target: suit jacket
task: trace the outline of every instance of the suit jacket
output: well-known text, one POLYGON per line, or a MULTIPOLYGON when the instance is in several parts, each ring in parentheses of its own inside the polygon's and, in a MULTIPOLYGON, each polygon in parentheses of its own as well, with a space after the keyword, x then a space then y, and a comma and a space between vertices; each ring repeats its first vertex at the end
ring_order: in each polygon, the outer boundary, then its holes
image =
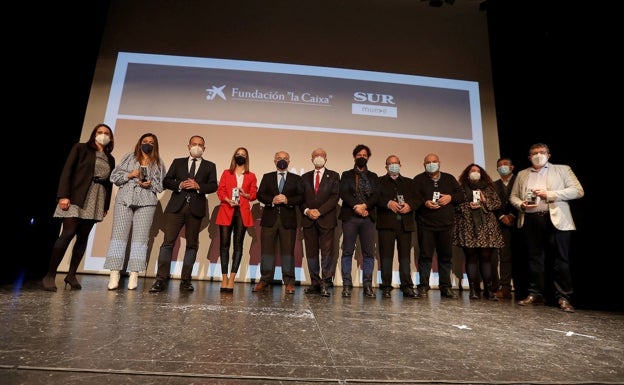
MULTIPOLYGON (((217 195, 221 203, 219 209, 215 223, 218 225, 227 226, 231 225, 235 210, 226 200, 232 198, 232 189, 237 187, 237 179, 236 172, 232 173, 227 169, 222 172, 217 191, 217 195)), ((244 192, 250 195, 249 199, 240 196, 239 209, 241 216, 242 222, 245 227, 254 227, 254 220, 251 211, 251 207, 250 202, 256 201, 257 191, 257 179, 255 173, 249 172, 243 175, 243 182, 241 187, 244 192)))
POLYGON ((326 168, 321 179, 317 193, 314 192, 315 176, 316 169, 303 174, 301 178, 301 186, 303 197, 303 201, 300 206, 302 217, 302 226, 305 228, 312 226, 316 221, 321 228, 330 229, 337 226, 337 210, 340 197, 339 193, 340 175, 336 172, 326 168), (315 221, 303 214, 306 209, 318 209, 322 215, 315 221))
POLYGON ((413 179, 404 177, 400 175, 396 179, 392 179, 387 173, 386 175, 379 177, 379 195, 377 207, 377 229, 389 229, 407 231, 415 231, 416 227, 415 223, 414 210, 424 203, 425 199, 416 192, 415 185, 413 179), (403 195, 404 200, 412 209, 409 213, 401 214, 397 214, 388 208, 388 202, 392 200, 397 201, 397 195, 403 195), (400 215, 401 220, 397 220, 397 215, 400 215))
POLYGON ((199 185, 199 190, 179 190, 180 183, 188 178, 188 157, 174 159, 163 181, 164 187, 173 191, 170 199, 165 209, 165 212, 175 213, 181 209, 185 203, 187 194, 188 193, 190 197, 190 203, 191 213, 195 216, 200 217, 204 217, 208 210, 208 201, 205 195, 216 191, 218 186, 216 174, 216 166, 213 162, 201 159, 196 168, 195 179, 199 185))
POLYGON ((500 199, 501 203, 501 207, 494 211, 497 219, 504 215, 511 214, 515 217, 518 218, 518 213, 516 209, 509 201, 509 197, 511 193, 513 186, 515 183, 516 176, 514 173, 510 178, 506 187, 501 178, 494 182, 494 187, 500 199))
MULTIPOLYGON (((552 223, 558 230, 575 230, 575 225, 571 213, 568 201, 580 198, 584 196, 584 190, 570 166, 566 165, 557 165, 548 163, 543 167, 548 167, 547 180, 547 202, 552 223)), ((518 223, 518 227, 521 228, 524 222, 524 213, 521 208, 528 186, 528 182, 532 167, 523 170, 518 173, 510 196, 510 202, 519 211, 518 223)))
MULTIPOLYGON (((71 204, 75 204, 80 207, 83 207, 89 189, 93 180, 96 160, 96 150, 88 147, 86 143, 75 143, 71 149, 60 176, 56 199, 69 198, 71 204)), ((108 178, 101 182, 106 191, 105 205, 104 210, 109 210, 112 193, 112 183, 108 178)), ((107 156, 111 171, 115 168, 115 158, 110 154, 106 154, 107 156)))
POLYGON ((273 205, 272 201, 275 196, 280 194, 277 182, 277 171, 264 174, 261 181, 258 189, 257 198, 264 206, 261 218, 261 226, 271 227, 275 225, 278 215, 284 228, 293 229, 297 229, 297 215, 296 208, 302 203, 303 199, 300 183, 301 177, 288 171, 282 193, 287 197, 288 204, 273 205))
MULTIPOLYGON (((354 205, 362 203, 356 199, 355 171, 353 168, 342 173, 340 180, 340 196, 342 200, 342 207, 340 211, 340 219, 344 221, 348 220, 356 215, 353 210, 354 205)), ((367 170, 366 172, 371 185, 371 193, 365 198, 365 202, 368 208, 369 214, 369 218, 374 222, 376 219, 376 206, 379 194, 378 175, 371 171, 367 170)))

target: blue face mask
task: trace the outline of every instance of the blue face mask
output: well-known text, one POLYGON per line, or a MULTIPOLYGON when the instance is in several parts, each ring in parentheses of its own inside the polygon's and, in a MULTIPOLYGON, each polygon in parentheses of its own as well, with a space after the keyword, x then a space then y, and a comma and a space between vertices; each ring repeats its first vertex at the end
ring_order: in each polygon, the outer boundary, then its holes
POLYGON ((511 171, 510 172, 510 167, 506 165, 503 165, 499 167, 498 166, 497 170, 499 174, 499 175, 504 176, 508 176, 511 171))
POLYGON ((400 172, 400 165, 395 163, 388 165, 388 170, 390 173, 397 174, 400 172))
POLYGON ((149 154, 151 153, 153 149, 153 145, 152 145, 148 143, 144 143, 141 145, 141 149, 144 153, 149 154))
POLYGON ((439 168, 439 164, 436 162, 431 162, 433 163, 428 163, 425 165, 427 173, 433 173, 437 172, 439 168))

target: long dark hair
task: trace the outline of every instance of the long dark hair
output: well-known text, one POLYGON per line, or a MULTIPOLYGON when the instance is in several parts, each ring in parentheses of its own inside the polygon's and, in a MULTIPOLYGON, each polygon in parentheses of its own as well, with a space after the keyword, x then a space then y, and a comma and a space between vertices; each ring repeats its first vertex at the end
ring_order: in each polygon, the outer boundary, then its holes
POLYGON ((231 159, 231 163, 229 169, 230 174, 234 173, 237 166, 235 159, 237 153, 241 150, 245 151, 246 157, 244 166, 245 172, 243 173, 247 174, 249 171, 249 167, 250 161, 249 154, 248 150, 244 147, 238 147, 234 152, 231 159))
POLYGON ((160 165, 161 161, 159 153, 159 146, 158 139, 156 135, 152 133, 145 133, 139 138, 135 146, 134 153, 136 160, 140 162, 143 153, 141 149, 141 144, 143 139, 147 137, 153 137, 154 141, 153 149, 151 153, 147 154, 150 159, 150 165, 160 165))
POLYGON ((480 182, 489 186, 493 186, 493 182, 491 178, 487 173, 484 168, 477 164, 471 163, 463 170, 458 179, 459 183, 463 186, 470 185, 471 183, 470 178, 469 180, 470 169, 475 166, 479 168, 481 176, 480 182))
POLYGON ((107 125, 103 123, 98 123, 93 129, 87 142, 87 146, 92 149, 97 150, 98 148, 95 139, 97 132, 100 127, 104 127, 108 129, 110 133, 110 141, 104 148, 104 154, 111 154, 114 148, 114 137, 112 129, 107 125))

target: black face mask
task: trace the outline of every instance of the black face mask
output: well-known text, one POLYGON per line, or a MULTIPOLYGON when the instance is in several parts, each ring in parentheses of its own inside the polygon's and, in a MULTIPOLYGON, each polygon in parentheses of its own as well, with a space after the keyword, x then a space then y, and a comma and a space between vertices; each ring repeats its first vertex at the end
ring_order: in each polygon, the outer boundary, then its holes
POLYGON ((141 145, 141 149, 144 153, 149 154, 151 153, 153 149, 153 145, 152 145, 148 143, 145 143, 141 145))
POLYGON ((367 163, 367 159, 362 157, 355 159, 355 165, 360 168, 361 168, 365 167, 367 163))
POLYGON ((240 166, 240 165, 244 165, 246 161, 246 158, 242 156, 235 156, 235 163, 240 166))
POLYGON ((286 160, 282 159, 283 160, 279 160, 276 165, 278 169, 283 170, 285 170, 288 166, 288 162, 286 160))

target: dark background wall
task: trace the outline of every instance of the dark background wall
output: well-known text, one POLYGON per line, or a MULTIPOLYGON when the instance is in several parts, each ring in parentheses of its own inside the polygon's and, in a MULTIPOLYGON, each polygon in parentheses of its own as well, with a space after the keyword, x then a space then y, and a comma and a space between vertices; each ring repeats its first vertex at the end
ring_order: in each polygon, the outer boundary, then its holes
MULTIPOLYGON (((586 197, 571 204, 578 230, 573 235, 572 257, 577 306, 588 308, 622 309, 618 293, 616 256, 609 246, 609 239, 593 237, 599 221, 593 208, 599 189, 595 169, 601 149, 589 147, 586 136, 578 134, 579 130, 591 131, 595 123, 596 82, 587 82, 588 77, 602 77, 601 54, 595 42, 595 33, 586 27, 594 12, 585 5, 547 1, 538 3, 518 0, 489 0, 483 3, 488 20, 500 149, 500 155, 514 158, 518 170, 528 166, 527 149, 534 142, 545 142, 551 147, 552 162, 571 165, 585 188, 586 197)), ((13 167, 19 176, 5 179, 6 186, 20 192, 8 201, 11 227, 9 239, 11 254, 7 256, 7 268, 2 271, 2 280, 39 279, 45 270, 51 246, 59 231, 59 223, 52 219, 58 176, 71 145, 80 137, 108 7, 109 0, 93 0, 72 5, 45 4, 33 9, 18 9, 14 12, 22 22, 7 46, 7 53, 12 53, 7 74, 9 105, 8 114, 20 113, 23 127, 17 127, 17 142, 13 138, 7 147, 26 152, 27 166, 13 167)))

